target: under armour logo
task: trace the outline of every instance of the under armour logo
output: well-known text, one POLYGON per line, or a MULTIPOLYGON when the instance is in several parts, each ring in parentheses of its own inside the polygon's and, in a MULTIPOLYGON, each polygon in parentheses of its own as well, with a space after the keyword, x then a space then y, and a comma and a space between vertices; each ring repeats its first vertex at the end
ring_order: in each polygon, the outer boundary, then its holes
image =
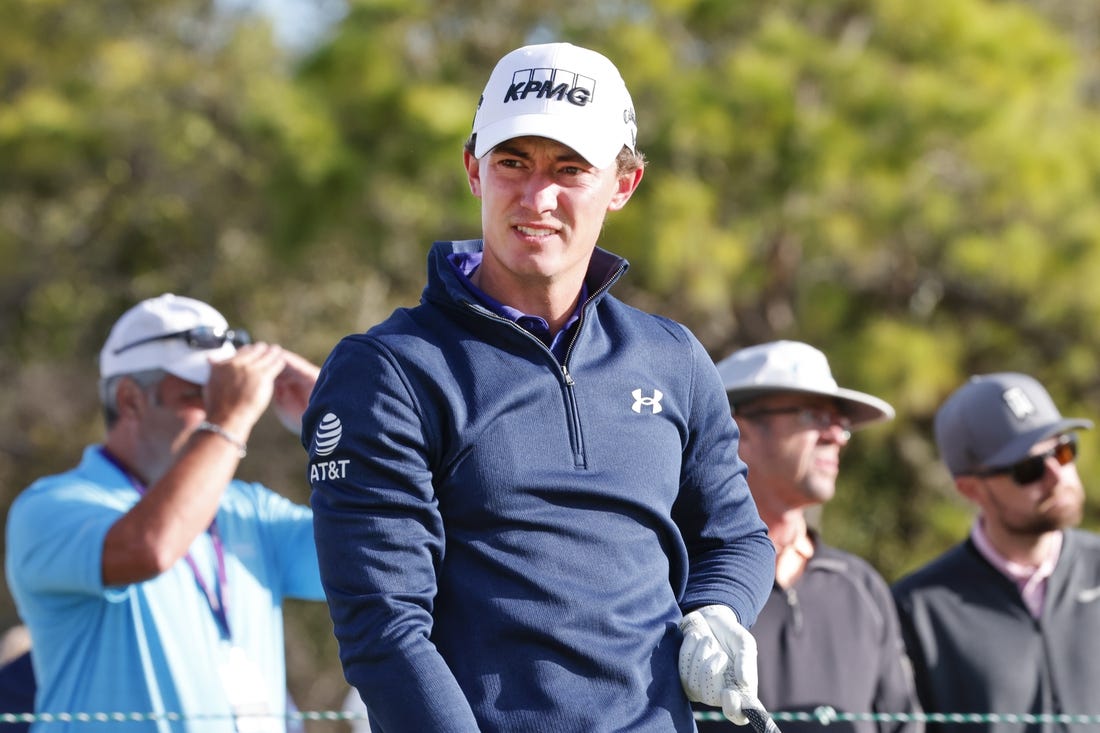
POLYGON ((635 389, 632 393, 634 400, 632 410, 636 413, 641 413, 643 406, 651 406, 653 414, 659 413, 663 410, 660 402, 663 397, 663 393, 659 390, 655 389, 652 397, 644 397, 641 389, 635 389))

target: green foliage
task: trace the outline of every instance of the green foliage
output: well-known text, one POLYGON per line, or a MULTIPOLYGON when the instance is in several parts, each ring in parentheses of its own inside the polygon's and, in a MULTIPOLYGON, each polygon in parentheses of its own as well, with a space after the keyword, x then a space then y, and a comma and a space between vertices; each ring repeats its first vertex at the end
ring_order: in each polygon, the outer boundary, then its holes
MULTIPOLYGON (((140 298, 171 290, 212 301, 234 322, 321 361, 340 335, 365 329, 396 307, 415 302, 423 283, 424 255, 432 239, 477 237, 481 221, 461 164, 461 152, 484 80, 500 55, 527 42, 566 40, 599 49, 616 61, 632 90, 649 167, 635 199, 608 220, 602 244, 633 263, 617 295, 688 323, 717 359, 741 345, 793 337, 824 349, 841 384, 880 395, 898 408, 896 421, 858 434, 845 456, 839 491, 820 520, 827 539, 864 555, 892 579, 963 537, 971 517, 937 459, 930 426, 937 404, 971 372, 1026 371, 1044 380, 1068 415, 1100 416, 1096 355, 1100 348, 1100 206, 1099 74, 1086 31, 1100 16, 1085 0, 910 2, 906 0, 619 0, 541 5, 515 0, 354 0, 328 42, 300 59, 277 47, 266 24, 253 18, 227 19, 202 0, 109 1, 11 0, 0 33, 0 440, 0 479, 5 503, 36 476, 68 467, 100 430, 94 391, 96 351, 117 314, 140 298)), ((295 685, 324 684, 298 703, 334 707, 342 694, 330 638, 293 646, 295 685)), ((245 468, 251 476, 300 497, 305 490, 300 457, 274 427, 245 468)), ((1100 437, 1084 434, 1080 468, 1093 501, 1085 525, 1100 528, 1100 437)), ((323 636, 328 622, 295 607, 292 628, 323 636)))

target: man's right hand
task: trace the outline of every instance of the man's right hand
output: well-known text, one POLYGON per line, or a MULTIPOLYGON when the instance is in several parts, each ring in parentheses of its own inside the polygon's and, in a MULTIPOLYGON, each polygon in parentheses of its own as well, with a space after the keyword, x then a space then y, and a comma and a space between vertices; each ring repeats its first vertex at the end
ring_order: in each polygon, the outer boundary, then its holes
POLYGON ((276 345, 259 342, 243 346, 231 357, 222 361, 212 362, 209 380, 204 389, 204 398, 207 420, 220 426, 245 443, 253 427, 271 402, 276 378, 283 371, 288 359, 283 349, 276 345))
POLYGON ((695 610, 685 615, 680 625, 684 638, 679 655, 679 670, 684 690, 690 700, 721 708, 726 718, 739 725, 745 725, 750 722, 742 711, 748 702, 756 698, 758 686, 757 651, 755 639, 739 622, 731 608, 721 605, 710 605, 695 610))

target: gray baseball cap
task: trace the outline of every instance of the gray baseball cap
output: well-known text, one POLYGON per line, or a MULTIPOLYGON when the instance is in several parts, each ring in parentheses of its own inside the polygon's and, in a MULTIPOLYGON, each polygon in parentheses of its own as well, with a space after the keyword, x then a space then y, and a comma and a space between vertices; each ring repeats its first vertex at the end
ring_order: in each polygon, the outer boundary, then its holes
POLYGON ((895 412, 892 406, 883 400, 865 393, 839 387, 832 374, 825 354, 811 345, 799 341, 780 340, 747 347, 734 352, 716 364, 731 404, 735 408, 740 404, 768 394, 783 393, 795 393, 831 397, 856 428, 895 418, 895 412))
POLYGON ((1004 372, 973 376, 952 394, 937 411, 934 422, 935 439, 942 459, 953 475, 969 475, 988 469, 1008 466, 1028 456, 1034 444, 1071 430, 1093 428, 1092 420, 1080 418, 1064 418, 1043 386, 1032 377, 1020 373, 1004 372))

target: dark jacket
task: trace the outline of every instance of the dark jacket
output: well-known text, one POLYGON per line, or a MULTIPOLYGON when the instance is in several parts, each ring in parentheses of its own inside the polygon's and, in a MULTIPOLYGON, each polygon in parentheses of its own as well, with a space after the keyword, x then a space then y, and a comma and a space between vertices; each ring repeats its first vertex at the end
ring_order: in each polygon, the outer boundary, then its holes
MULTIPOLYGON (((1039 620, 1032 618, 1015 584, 991 565, 968 539, 894 585, 893 589, 922 705, 927 713, 1065 714, 1100 714, 1100 536, 1077 530, 1067 530, 1059 561, 1048 583, 1045 604, 1039 620)), ((1030 733, 1077 730, 1064 724, 1011 722, 927 724, 930 733, 1030 733)))
MULTIPOLYGON (((0 666, 0 713, 33 713, 36 684, 30 650, 0 666)), ((0 733, 23 733, 29 729, 30 724, 26 722, 0 723, 0 733)))
POLYGON ((717 370, 697 340, 682 325, 627 307, 607 292, 626 267, 625 261, 597 249, 589 271, 588 300, 564 364, 526 330, 476 304, 446 259, 451 251, 481 247, 479 242, 437 243, 430 256, 429 282, 419 307, 400 310, 364 335, 349 336, 336 346, 324 366, 304 422, 319 556, 346 676, 365 698, 375 731, 396 731, 691 731, 694 723, 677 671, 681 612, 698 606, 723 602, 750 625, 764 601, 774 573, 774 552, 747 488, 744 464, 737 458, 737 433, 717 370))
MULTIPOLYGON (((768 601, 751 630, 758 644, 759 698, 771 712, 812 713, 825 706, 839 713, 913 713, 918 711, 911 670, 904 653, 896 611, 886 582, 864 559, 821 543, 814 533, 815 552, 802 575, 788 590, 774 584, 768 601)), ((784 721, 779 725, 784 733, 917 733, 922 725, 891 720, 878 722, 869 720, 821 722, 784 721)), ((700 733, 735 730, 730 723, 700 722, 700 733)))

